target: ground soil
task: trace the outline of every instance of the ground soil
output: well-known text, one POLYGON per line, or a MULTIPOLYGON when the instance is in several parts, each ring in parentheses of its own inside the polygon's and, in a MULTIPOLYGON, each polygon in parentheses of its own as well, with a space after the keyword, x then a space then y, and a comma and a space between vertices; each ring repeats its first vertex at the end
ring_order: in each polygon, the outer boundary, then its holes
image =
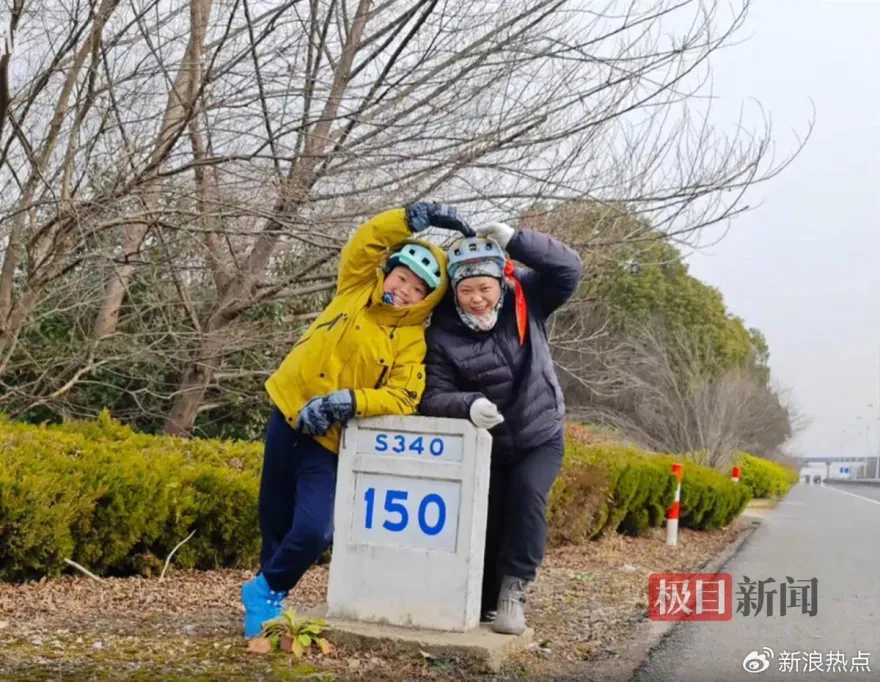
MULTIPOLYGON (((250 572, 230 570, 199 572, 170 570, 164 580, 139 578, 109 579, 99 583, 81 574, 19 585, 0 584, 0 678, 16 682, 39 680, 189 680, 379 679, 394 680, 475 678, 476 673, 459 660, 382 650, 368 652, 337 649, 324 656, 315 647, 300 660, 288 653, 260 654, 249 652, 241 633, 240 585, 251 577, 250 572)), ((528 598, 528 623, 536 630, 533 648, 510 659, 500 677, 537 679, 615 656, 636 623, 647 617, 647 585, 649 573, 696 570, 734 539, 744 525, 737 521, 726 529, 710 532, 680 531, 678 547, 666 547, 664 531, 658 529, 639 539, 614 534, 582 546, 550 550, 528 598)), ((314 606, 325 600, 328 566, 315 566, 288 600, 289 605, 314 606)))

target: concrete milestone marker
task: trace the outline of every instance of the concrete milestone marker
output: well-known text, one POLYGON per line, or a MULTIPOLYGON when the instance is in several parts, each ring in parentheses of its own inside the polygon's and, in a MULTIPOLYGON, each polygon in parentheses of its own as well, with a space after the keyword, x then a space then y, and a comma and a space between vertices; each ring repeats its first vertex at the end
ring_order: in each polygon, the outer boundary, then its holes
POLYGON ((339 458, 335 506, 333 551, 328 584, 328 617, 409 628, 465 632, 479 627, 480 604, 488 496, 491 435, 467 421, 421 417, 381 417, 350 422, 344 431, 339 458))
POLYGON ((421 417, 381 417, 350 422, 343 432, 338 468, 334 521, 334 537, 326 608, 305 610, 328 619, 331 639, 359 648, 386 647, 390 644, 402 650, 451 654, 481 661, 489 670, 498 671, 504 658, 529 644, 534 636, 530 628, 520 637, 492 633, 490 626, 479 624, 488 498, 491 437, 486 430, 475 428, 469 421, 421 417))

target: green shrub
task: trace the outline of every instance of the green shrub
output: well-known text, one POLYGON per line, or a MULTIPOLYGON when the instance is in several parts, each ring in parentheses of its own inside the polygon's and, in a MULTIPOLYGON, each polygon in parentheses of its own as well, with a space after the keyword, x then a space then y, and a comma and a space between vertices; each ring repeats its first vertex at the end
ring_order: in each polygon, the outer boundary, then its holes
MULTIPOLYGON (((262 450, 260 443, 160 437, 136 433, 103 414, 97 420, 44 427, 11 422, 0 416, 0 579, 13 580, 59 575, 68 557, 100 575, 152 574, 159 571, 170 551, 193 531, 195 535, 174 554, 174 565, 183 568, 254 567, 258 558, 259 534, 257 507, 262 450)), ((662 527, 677 485, 670 464, 678 460, 684 463, 680 525, 704 531, 728 525, 742 510, 756 484, 736 485, 726 476, 681 457, 648 453, 619 443, 606 441, 582 428, 570 428, 567 433, 563 468, 551 491, 548 508, 548 541, 551 546, 582 543, 611 531, 637 535, 652 527, 662 527)), ((782 467, 744 456, 743 481, 773 480, 770 490, 778 490, 782 467)))
POLYGON ((738 453, 735 458, 736 465, 740 467, 740 484, 749 488, 753 498, 771 498, 778 499, 784 496, 793 484, 797 483, 799 476, 797 471, 789 467, 785 467, 777 463, 745 453, 738 453))
POLYGON ((751 498, 748 487, 737 485, 727 476, 709 468, 685 462, 683 466, 683 478, 682 482, 680 526, 697 530, 711 530, 725 527, 741 513, 751 498))
POLYGON ((673 462, 682 462, 684 475, 680 503, 680 526, 697 530, 709 530, 725 527, 741 513, 751 497, 750 488, 732 482, 730 478, 710 468, 693 462, 689 456, 674 456, 649 453, 617 443, 599 441, 580 429, 568 428, 565 455, 561 472, 551 491, 548 509, 548 543, 552 545, 575 544, 596 538, 609 531, 637 535, 650 528, 663 526, 667 512, 673 501, 677 482, 671 471, 673 462))
POLYGON ((257 506, 261 444, 221 442, 141 435, 113 422, 104 415, 98 421, 43 428, 0 419, 0 579, 12 580, 59 575, 68 557, 100 575, 147 573, 161 567, 170 550, 194 530, 194 536, 174 555, 175 566, 203 568, 252 566, 258 554, 259 534, 257 506))
POLYGON ((549 541, 552 545, 578 543, 598 537, 607 531, 637 535, 649 527, 662 525, 665 513, 674 498, 675 482, 670 469, 654 458, 635 448, 613 443, 601 442, 585 444, 569 436, 567 440, 562 470, 552 489, 548 507, 549 541))
POLYGON ((594 537, 606 523, 610 507, 609 474, 607 468, 591 460, 588 451, 577 443, 567 440, 562 468, 551 490, 547 509, 548 529, 548 544, 555 546, 566 544, 579 544, 594 537))

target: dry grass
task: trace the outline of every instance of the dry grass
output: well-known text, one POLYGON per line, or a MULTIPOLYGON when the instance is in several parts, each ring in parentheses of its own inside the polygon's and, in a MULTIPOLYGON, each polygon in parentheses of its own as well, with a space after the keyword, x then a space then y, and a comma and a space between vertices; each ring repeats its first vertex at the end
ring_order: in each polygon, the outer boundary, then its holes
POLYGON ((779 500, 768 498, 756 498, 749 501, 748 505, 744 511, 747 512, 753 511, 758 512, 764 512, 773 510, 779 504, 779 500))
MULTIPOLYGON (((452 662, 378 652, 366 654, 339 649, 329 657, 312 652, 303 666, 287 655, 260 656, 248 653, 241 633, 240 585, 252 576, 249 572, 225 570, 208 572, 170 571, 164 582, 144 578, 110 579, 101 584, 80 575, 20 585, 0 584, 0 667, 8 680, 67 679, 161 679, 165 680, 288 679, 323 672, 337 677, 373 679, 456 678, 467 673, 452 662)), ((646 614, 647 579, 650 572, 694 569, 733 540, 740 525, 707 534, 681 530, 678 548, 666 548, 662 530, 650 537, 631 538, 615 535, 585 545, 549 551, 540 574, 529 595, 528 616, 540 645, 514 659, 510 666, 519 673, 539 676, 559 667, 611 655, 624 640, 633 622, 646 614)), ((325 600, 328 567, 318 566, 309 571, 291 599, 298 605, 313 606, 325 600)))
POLYGON ((683 529, 679 531, 679 545, 673 549, 665 546, 665 530, 655 530, 647 537, 639 538, 611 535, 582 547, 563 548, 550 553, 529 596, 528 619, 535 631, 538 646, 517 658, 516 663, 536 674, 578 662, 615 655, 635 622, 647 617, 648 576, 652 573, 690 571, 696 569, 732 542, 743 526, 735 522, 725 529, 707 533, 683 529))

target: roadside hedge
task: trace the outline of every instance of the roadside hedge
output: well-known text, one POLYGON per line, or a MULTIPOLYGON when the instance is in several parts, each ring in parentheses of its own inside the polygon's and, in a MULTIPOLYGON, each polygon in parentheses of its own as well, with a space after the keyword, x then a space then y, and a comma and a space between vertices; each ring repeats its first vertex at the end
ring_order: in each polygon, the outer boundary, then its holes
POLYGON ((259 550, 257 503, 261 446, 250 443, 199 441, 137 434, 103 416, 97 422, 68 424, 56 427, 39 427, 0 420, 0 580, 15 580, 60 574, 67 557, 100 575, 151 574, 160 571, 169 552, 194 529, 196 534, 173 555, 175 567, 204 569, 250 565, 259 550))
POLYGON ((548 541, 551 545, 578 544, 610 532, 638 535, 650 528, 661 527, 674 497, 677 482, 671 471, 673 461, 684 465, 681 498, 680 527, 707 530, 725 527, 739 515, 752 497, 748 487, 733 483, 730 478, 708 467, 695 464, 684 457, 647 453, 636 448, 612 442, 592 442, 578 426, 567 429, 565 458, 562 470, 551 491, 548 513, 549 528, 548 541))
POLYGON ((799 472, 792 468, 783 466, 775 462, 744 453, 738 453, 735 458, 736 465, 740 467, 740 484, 750 488, 753 498, 771 498, 778 499, 785 495, 789 490, 799 479, 799 472))
POLYGON ((670 466, 674 460, 683 464, 683 475, 680 506, 680 527, 703 531, 712 530, 725 527, 741 513, 752 497, 749 488, 733 482, 729 475, 723 474, 711 468, 695 464, 684 458, 676 458, 669 456, 661 456, 670 466))
MULTIPOLYGON (((0 416, 0 580, 21 580, 61 574, 67 557, 99 575, 158 575, 169 552, 193 531, 194 535, 172 557, 175 568, 255 567, 259 551, 257 504, 262 453, 262 443, 174 438, 139 434, 104 415, 97 420, 47 427, 11 422, 0 416)), ((705 530, 729 524, 748 502, 753 485, 735 485, 724 475, 675 456, 651 454, 613 442, 602 442, 575 426, 568 429, 563 468, 551 492, 548 511, 550 545, 579 544, 611 531, 636 535, 663 524, 677 484, 671 473, 671 461, 684 462, 680 526, 705 530)), ((765 481, 769 470, 763 463, 744 460, 743 479, 765 481)), ((772 481, 779 487, 778 471, 772 481)))

